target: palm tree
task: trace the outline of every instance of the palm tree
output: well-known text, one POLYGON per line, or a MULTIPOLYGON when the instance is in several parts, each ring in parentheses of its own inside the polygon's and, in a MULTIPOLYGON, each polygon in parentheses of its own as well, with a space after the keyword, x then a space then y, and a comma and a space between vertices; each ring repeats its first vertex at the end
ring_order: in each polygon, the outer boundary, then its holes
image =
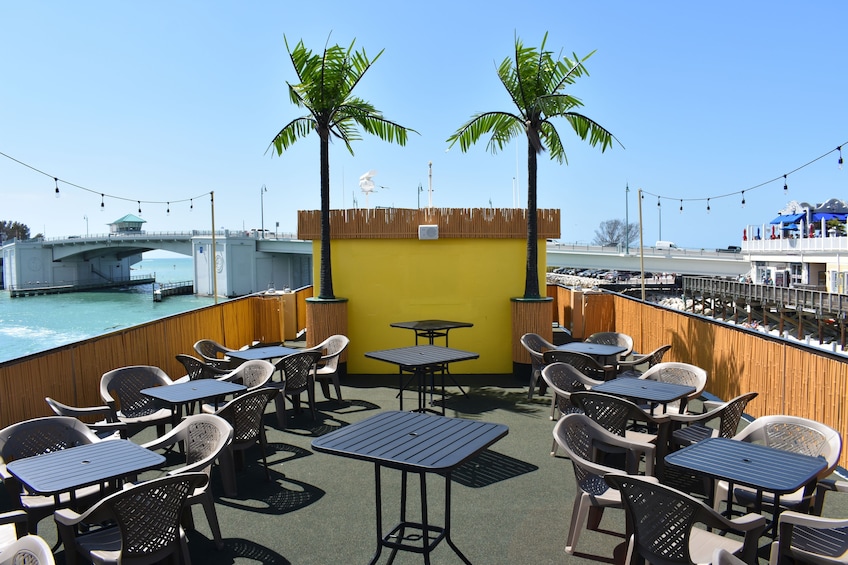
POLYGON ((516 36, 514 60, 506 57, 497 69, 498 75, 517 109, 517 113, 497 111, 480 113, 474 116, 447 140, 451 147, 458 141, 464 153, 485 134, 491 134, 487 147, 493 154, 502 149, 515 137, 525 134, 528 142, 527 254, 524 299, 540 299, 538 274, 537 209, 537 155, 547 148, 551 158, 567 164, 567 159, 561 138, 551 119, 561 117, 568 121, 579 137, 594 146, 600 145, 602 153, 616 139, 610 132, 591 119, 573 110, 583 105, 579 99, 565 93, 565 88, 574 83, 577 78, 587 73, 583 64, 594 52, 581 59, 561 57, 555 60, 551 52, 545 50, 547 32, 539 49, 526 47, 516 36))
POLYGON ((316 131, 320 140, 321 243, 319 299, 334 299, 330 251, 330 218, 329 144, 331 136, 343 141, 349 152, 353 155, 352 141, 361 139, 357 125, 370 134, 376 135, 386 141, 395 142, 402 146, 406 144, 408 132, 415 131, 385 119, 370 103, 352 95, 352 91, 382 54, 383 50, 370 60, 364 50, 354 51, 355 38, 346 49, 338 45, 328 47, 319 55, 306 48, 301 39, 292 50, 284 36, 286 47, 298 77, 297 84, 288 83, 290 100, 294 104, 307 110, 308 114, 291 121, 280 130, 269 145, 280 155, 297 141, 316 131))

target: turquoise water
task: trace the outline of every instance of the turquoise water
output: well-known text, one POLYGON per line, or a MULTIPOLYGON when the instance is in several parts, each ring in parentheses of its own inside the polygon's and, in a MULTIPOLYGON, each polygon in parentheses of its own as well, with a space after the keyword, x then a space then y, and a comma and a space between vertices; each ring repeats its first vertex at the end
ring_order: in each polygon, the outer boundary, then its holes
MULTIPOLYGON (((0 291, 0 362, 31 354, 174 314, 206 306, 215 302, 212 297, 190 295, 167 297, 161 302, 153 302, 151 284, 119 290, 10 298, 8 291, 0 291)), ((132 275, 155 274, 156 281, 162 283, 192 280, 192 258, 167 258, 145 259, 133 267, 132 275)))

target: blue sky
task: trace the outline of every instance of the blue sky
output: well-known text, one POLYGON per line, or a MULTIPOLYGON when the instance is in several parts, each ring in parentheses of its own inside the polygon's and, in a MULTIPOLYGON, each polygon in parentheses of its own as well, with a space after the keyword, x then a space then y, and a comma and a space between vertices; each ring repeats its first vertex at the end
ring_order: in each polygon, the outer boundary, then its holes
POLYGON ((570 90, 584 102, 583 111, 615 134, 622 144, 602 153, 579 139, 564 121, 558 124, 570 164, 560 166, 543 155, 539 162, 539 207, 562 209, 562 242, 589 242, 601 221, 614 218, 638 221, 637 189, 644 188, 643 223, 646 244, 664 238, 685 247, 708 248, 739 243, 745 225, 767 223, 791 200, 818 202, 847 195, 848 169, 838 170, 836 152, 788 176, 789 192, 784 194, 782 176, 848 141, 844 4, 837 2, 550 2, 530 9, 513 2, 448 2, 437 0, 416 6, 385 2, 130 2, 6 2, 2 7, 0 24, 0 151, 50 175, 46 176, 0 156, 0 219, 21 221, 49 237, 86 233, 105 233, 109 222, 138 209, 135 200, 173 202, 196 197, 193 212, 186 203, 140 205, 149 232, 211 228, 208 192, 215 190, 216 226, 231 229, 259 227, 263 205, 265 228, 296 231, 296 210, 320 207, 318 137, 304 138, 280 158, 265 151, 277 130, 303 112, 288 101, 285 82, 296 80, 282 36, 320 51, 327 41, 346 45, 353 39, 372 56, 386 49, 356 91, 392 120, 417 130, 404 148, 365 135, 352 157, 340 143, 330 147, 332 208, 365 207, 358 176, 377 169, 376 185, 387 187, 368 197, 369 206, 415 207, 427 204, 428 162, 432 162, 433 205, 447 207, 513 207, 516 179, 520 206, 526 206, 526 141, 493 156, 482 142, 465 154, 445 140, 476 111, 513 110, 494 66, 512 53, 516 33, 529 45, 539 45, 546 30, 551 51, 582 55, 598 50, 587 63, 589 74, 570 90), (96 191, 92 194, 60 182, 61 198, 55 199, 53 177, 96 191), (781 176, 780 180, 746 192, 744 209, 739 192, 781 176), (101 214, 99 192, 107 195, 101 214))

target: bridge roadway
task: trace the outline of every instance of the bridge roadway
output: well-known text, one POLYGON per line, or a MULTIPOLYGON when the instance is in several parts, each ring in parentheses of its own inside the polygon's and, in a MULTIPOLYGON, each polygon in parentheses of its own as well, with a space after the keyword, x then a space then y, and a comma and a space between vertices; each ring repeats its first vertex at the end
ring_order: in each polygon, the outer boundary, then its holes
MULTIPOLYGON (((195 231, 168 233, 110 234, 45 239, 42 246, 52 248, 54 261, 75 256, 86 258, 101 254, 106 250, 114 252, 116 248, 122 248, 127 256, 149 250, 166 250, 192 257, 192 238, 199 236, 211 237, 211 231, 195 231)), ((715 250, 697 249, 677 249, 661 250, 651 247, 644 247, 643 254, 645 271, 677 273, 695 275, 736 276, 750 271, 750 259, 746 253, 719 252, 715 250)), ((547 266, 552 267, 563 267, 608 269, 640 271, 640 250, 638 246, 626 250, 620 247, 609 247, 547 242, 547 266)), ((303 255, 312 255, 311 241, 296 240, 294 234, 286 234, 283 238, 257 239, 257 252, 303 255)), ((244 232, 233 232, 225 230, 216 232, 216 237, 225 238, 229 236, 244 237, 244 232)))

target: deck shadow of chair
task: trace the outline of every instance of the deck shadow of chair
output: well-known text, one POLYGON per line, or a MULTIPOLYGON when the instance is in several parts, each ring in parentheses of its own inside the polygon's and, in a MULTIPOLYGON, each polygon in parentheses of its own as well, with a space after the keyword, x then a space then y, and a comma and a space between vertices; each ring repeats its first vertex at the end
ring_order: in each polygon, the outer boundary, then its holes
POLYGON ((611 473, 621 473, 621 470, 606 466, 599 461, 599 454, 608 451, 602 447, 625 451, 628 455, 627 459, 635 463, 628 469, 635 473, 642 458, 649 462, 645 470, 649 476, 653 471, 652 463, 655 446, 645 443, 633 442, 611 433, 586 415, 573 413, 566 415, 558 421, 553 431, 554 440, 565 453, 571 461, 576 481, 576 489, 571 518, 565 549, 566 553, 573 554, 584 524, 590 529, 598 529, 605 507, 623 508, 620 493, 608 485, 604 480, 605 475, 611 473))
POLYGON ((243 466, 244 451, 258 443, 260 448, 267 481, 271 480, 267 459, 267 441, 263 419, 264 413, 268 403, 281 392, 276 388, 264 387, 243 394, 231 400, 214 413, 224 419, 233 427, 233 438, 229 448, 224 450, 219 457, 219 462, 222 475, 230 485, 230 490, 234 496, 237 491, 235 476, 237 453, 239 466, 243 466))
POLYGON ((79 554, 90 562, 101 564, 111 563, 142 564, 158 562, 167 559, 173 563, 178 563, 181 556, 184 563, 190 564, 190 556, 184 531, 179 524, 189 496, 209 480, 205 473, 186 473, 157 478, 131 486, 102 499, 82 514, 66 509, 57 510, 54 516, 65 550, 65 557, 67 565, 76 565, 79 554), (76 533, 82 523, 89 527, 86 533, 76 533))
MULTIPOLYGON (((785 511, 780 514, 778 521, 778 538, 771 543, 769 565, 783 565, 796 562, 813 563, 820 565, 841 565, 848 564, 848 519, 820 517, 821 507, 813 515, 792 511, 785 511)), ((817 496, 816 503, 823 502, 824 493, 828 491, 848 492, 848 481, 827 481, 827 487, 817 496)))
POLYGON ((603 381, 613 379, 616 375, 616 367, 611 365, 604 365, 600 363, 593 357, 583 353, 558 350, 546 351, 543 355, 543 361, 545 365, 555 362, 562 362, 573 366, 586 376, 593 379, 603 381))
MULTIPOLYGON (((172 447, 180 442, 183 446, 183 452, 185 456, 185 465, 169 471, 167 475, 172 475, 199 472, 204 473, 210 480, 213 463, 231 443, 234 431, 231 425, 221 417, 209 414, 197 414, 186 417, 166 435, 156 440, 143 444, 146 449, 153 450, 172 447)), ((191 506, 197 504, 202 505, 216 545, 219 550, 223 548, 223 542, 211 487, 208 481, 202 486, 196 487, 187 500, 183 524, 186 530, 194 530, 191 513, 191 506)), ((221 469, 222 482, 226 496, 233 496, 233 477, 224 475, 230 470, 221 469)))
POLYGON ((54 413, 59 416, 73 417, 85 422, 88 427, 101 439, 112 439, 116 438, 127 439, 127 425, 118 421, 114 410, 107 405, 87 407, 75 407, 60 402, 50 397, 45 397, 45 401, 54 413))
POLYGON ((617 474, 609 474, 604 478, 609 485, 620 491, 629 525, 632 529, 625 563, 637 563, 637 557, 652 563, 690 565, 694 563, 710 563, 716 549, 721 548, 740 556, 747 565, 756 565, 758 561, 757 553, 759 539, 766 526, 766 519, 758 514, 749 514, 730 520, 699 500, 668 486, 639 477, 617 474), (738 532, 744 539, 738 540, 711 530, 738 532), (703 524, 707 529, 699 528, 695 524, 703 524))
POLYGON ((26 535, 17 540, 10 545, 0 550, 0 565, 53 565, 55 560, 51 549, 44 539, 35 535, 26 535))
POLYGON ((182 364, 186 372, 185 376, 175 380, 176 383, 196 380, 217 378, 228 373, 228 370, 217 367, 193 356, 185 354, 176 354, 175 359, 182 364))
POLYGON ((590 343, 623 347, 626 349, 618 355, 618 361, 626 360, 628 356, 632 353, 634 345, 632 337, 626 334, 619 332, 596 332, 584 339, 584 343, 590 343))
MULTIPOLYGON (((99 442, 99 438, 82 422, 75 418, 63 416, 50 416, 23 421, 13 424, 0 431, 0 477, 14 507, 25 511, 27 516, 27 531, 36 535, 38 522, 52 514, 57 506, 55 497, 51 495, 41 495, 29 492, 6 468, 7 464, 16 460, 79 446, 99 442)), ((100 485, 79 488, 73 493, 60 493, 59 498, 59 506, 90 504, 102 496, 100 485)))
POLYGON ((625 377, 638 377, 645 372, 639 368, 642 367, 646 370, 661 362, 665 355, 672 347, 670 344, 665 344, 648 353, 640 355, 636 355, 631 359, 624 361, 619 361, 617 370, 618 376, 625 377))
POLYGON ((342 402, 340 382, 338 372, 338 367, 341 356, 349 344, 350 340, 346 335, 337 334, 329 337, 325 340, 312 348, 307 349, 307 351, 318 351, 322 353, 321 357, 314 375, 315 379, 321 386, 323 395, 327 399, 331 399, 329 385, 332 382, 336 392, 336 400, 342 402))
MULTIPOLYGON (((237 383, 245 386, 248 392, 264 387, 268 384, 275 370, 275 366, 269 362, 264 360, 247 360, 236 368, 219 377, 218 380, 237 383)), ((204 403, 201 411, 210 414, 214 414, 223 404, 222 402, 213 401, 204 403)))
MULTIPOLYGON (((650 415, 633 402, 627 399, 609 394, 591 391, 577 391, 571 394, 571 402, 588 417, 610 432, 633 442, 653 444, 656 448, 655 459, 650 465, 656 468, 656 473, 661 479, 665 470, 664 458, 666 454, 670 427, 670 419, 668 415, 650 415)), ((622 450, 608 450, 609 455, 614 455, 622 450)))
MULTIPOLYGON (((587 377, 574 367, 565 363, 555 362, 545 366, 542 370, 542 378, 552 392, 550 420, 558 420, 561 416, 571 413, 583 413, 583 411, 571 402, 571 396, 573 392, 589 390, 602 382, 587 377)), ((552 441, 551 456, 556 455, 557 445, 556 440, 552 441)))
MULTIPOLYGON (((677 362, 662 362, 653 366, 637 378, 642 379, 684 385, 693 387, 695 390, 686 397, 687 402, 699 398, 706 387, 708 376, 705 370, 692 364, 677 362)), ((670 414, 677 413, 686 413, 686 411, 681 412, 682 403, 678 400, 665 404, 665 411, 670 414)))
POLYGON ((531 358, 531 371, 530 380, 528 388, 528 400, 531 400, 535 389, 538 384, 539 388, 539 394, 545 394, 545 384, 541 377, 541 372, 546 363, 543 358, 543 352, 551 350, 555 350, 556 346, 546 340, 541 336, 535 333, 526 333, 520 337, 520 343, 529 354, 531 358))
MULTIPOLYGON (((734 440, 756 443, 777 449, 825 459, 828 465, 818 475, 819 481, 832 473, 838 463, 842 447, 841 435, 835 429, 814 420, 790 415, 768 415, 755 419, 734 436, 734 440)), ((796 510, 821 509, 815 499, 815 494, 806 497, 803 487, 795 492, 780 495, 780 507, 796 510)), ((753 507, 756 501, 756 491, 736 484, 733 493, 734 503, 747 507, 753 507)), ((728 499, 728 483, 724 481, 715 481, 714 508, 719 509, 721 504, 728 499)), ((774 497, 767 492, 762 495, 762 504, 764 508, 774 504, 774 497)))
POLYGON ((237 350, 222 345, 211 339, 201 339, 194 343, 193 348, 195 351, 203 360, 212 365, 224 369, 232 369, 235 363, 227 354, 237 350))
POLYGON ((162 406, 154 399, 141 393, 141 390, 158 386, 168 386, 174 383, 169 376, 157 366, 137 365, 118 368, 103 374, 100 381, 100 394, 103 401, 115 411, 116 418, 127 426, 129 436, 149 426, 156 426, 158 436, 164 435, 165 425, 172 421, 172 409, 162 406))
POLYGON ((451 474, 451 480, 457 483, 470 488, 482 488, 501 481, 517 477, 538 470, 537 466, 526 462, 491 450, 486 449, 477 455, 454 469, 451 474))
POLYGON ((322 356, 321 351, 304 351, 283 357, 276 363, 276 370, 280 373, 281 381, 272 380, 267 385, 277 389, 281 392, 274 400, 279 429, 287 429, 287 417, 285 403, 286 398, 289 398, 296 412, 300 412, 300 395, 306 391, 312 419, 316 420, 315 395, 315 378, 314 374, 318 362, 322 356))

